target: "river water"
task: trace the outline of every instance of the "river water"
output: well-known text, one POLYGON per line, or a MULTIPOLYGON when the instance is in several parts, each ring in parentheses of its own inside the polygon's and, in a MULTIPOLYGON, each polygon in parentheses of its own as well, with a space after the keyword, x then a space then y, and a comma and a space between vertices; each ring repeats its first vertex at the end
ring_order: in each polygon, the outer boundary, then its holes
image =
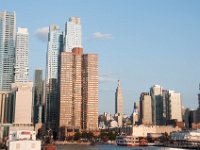
MULTIPOLYGON (((57 145, 57 150, 133 150, 137 148, 138 147, 130 147, 111 145, 97 145, 93 146, 89 145, 79 145, 68 144, 64 145, 57 145)), ((139 147, 142 148, 145 150, 180 150, 182 149, 174 148, 158 147, 149 146, 147 147, 139 147)))

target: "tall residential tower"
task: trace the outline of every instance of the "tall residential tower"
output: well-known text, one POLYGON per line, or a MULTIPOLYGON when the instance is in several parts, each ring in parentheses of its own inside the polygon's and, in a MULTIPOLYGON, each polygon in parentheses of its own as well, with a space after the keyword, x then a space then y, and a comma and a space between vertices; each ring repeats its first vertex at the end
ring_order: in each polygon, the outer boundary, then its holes
POLYGON ((162 87, 159 85, 155 85, 150 88, 150 93, 152 101, 152 114, 153 124, 156 125, 162 125, 164 124, 163 109, 164 111, 163 106, 163 102, 162 91, 162 87))
POLYGON ((83 54, 83 48, 75 48, 70 52, 62 52, 61 57, 61 66, 60 89, 60 108, 59 127, 64 129, 69 128, 83 129, 92 130, 96 130, 98 126, 98 54, 83 54))
POLYGON ((65 29, 65 48, 64 48, 66 52, 71 52, 73 48, 77 47, 81 48, 82 46, 82 28, 80 22, 80 18, 76 17, 71 17, 70 16, 69 21, 66 22, 65 29))
POLYGON ((48 39, 47 51, 46 60, 47 60, 46 65, 46 84, 48 84, 50 79, 58 79, 58 73, 59 63, 59 59, 61 52, 63 49, 63 34, 64 33, 60 32, 59 26, 55 25, 51 25, 49 28, 48 39))
POLYGON ((18 28, 17 34, 16 36, 16 40, 15 57, 15 68, 14 66, 15 77, 14 82, 28 82, 29 69, 28 66, 28 51, 29 47, 28 30, 27 28, 18 28))

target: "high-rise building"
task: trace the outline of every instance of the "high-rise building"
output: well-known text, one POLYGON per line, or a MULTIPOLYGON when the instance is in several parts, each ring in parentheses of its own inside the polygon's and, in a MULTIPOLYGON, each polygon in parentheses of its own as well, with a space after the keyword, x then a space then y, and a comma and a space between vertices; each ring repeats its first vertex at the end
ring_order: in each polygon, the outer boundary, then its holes
POLYGON ((119 113, 123 114, 123 97, 122 90, 120 82, 120 80, 118 80, 118 85, 116 89, 115 96, 115 113, 119 113))
POLYGON ((152 114, 153 124, 158 125, 162 125, 166 122, 164 122, 163 109, 163 104, 162 91, 162 87, 158 85, 154 85, 154 86, 150 88, 150 93, 152 100, 152 111, 153 109, 152 114))
POLYGON ((60 59, 60 55, 63 50, 63 34, 60 30, 59 26, 55 25, 51 25, 49 28, 48 39, 47 59, 46 68, 46 78, 45 97, 46 95, 45 101, 46 99, 45 106, 45 120, 47 127, 52 129, 55 131, 57 126, 58 120, 58 113, 59 93, 59 77, 60 59))
POLYGON ((15 77, 14 82, 28 82, 29 69, 28 66, 28 56, 29 42, 28 35, 29 37, 28 29, 26 28, 18 28, 17 35, 16 34, 16 39, 15 56, 15 68, 14 66, 15 77))
POLYGON ((82 116, 81 118, 82 112, 81 114, 82 108, 82 56, 83 50, 82 48, 78 48, 71 52, 62 52, 61 57, 61 68, 60 89, 60 114, 59 125, 60 127, 64 126, 69 127, 81 128, 81 122, 82 116))
POLYGON ((141 105, 140 115, 141 123, 147 125, 151 125, 152 123, 152 104, 151 95, 150 97, 149 93, 147 93, 143 92, 142 94, 141 92, 140 99, 140 107, 141 105))
POLYGON ((60 32, 59 26, 55 25, 51 25, 49 28, 48 38, 48 42, 46 60, 47 60, 46 67, 46 83, 47 85, 49 83, 49 79, 58 79, 59 60, 60 55, 63 50, 63 34, 64 33, 60 32))
POLYGON ((41 69, 37 69, 35 70, 34 81, 34 124, 37 123, 42 123, 44 120, 43 114, 44 115, 42 112, 43 110, 43 100, 44 102, 43 98, 44 92, 43 94, 44 90, 43 91, 44 87, 43 89, 44 82, 42 76, 42 71, 41 69))
MULTIPOLYGON (((200 93, 198 93, 198 107, 200 110, 200 93)), ((199 92, 200 90, 200 83, 199 85, 199 92)))
POLYGON ((133 111, 130 117, 131 119, 132 125, 135 125, 140 123, 140 112, 141 108, 140 107, 140 103, 138 101, 134 102, 134 104, 133 111))
POLYGON ((17 83, 13 83, 12 86, 12 91, 13 97, 12 95, 14 102, 14 118, 13 122, 14 124, 23 125, 32 125, 32 99, 33 83, 31 82, 19 82, 17 83))
POLYGON ((60 128, 64 127, 71 128, 88 129, 93 130, 97 129, 98 125, 98 54, 83 54, 83 48, 75 48, 70 52, 62 52, 61 57, 61 68, 60 73, 61 71, 60 82, 60 101, 59 126, 60 128))
POLYGON ((66 22, 65 29, 65 48, 64 48, 66 52, 71 52, 72 49, 76 47, 82 47, 82 33, 81 29, 80 18, 76 17, 71 17, 70 16, 69 21, 66 22))
POLYGON ((6 92, 2 91, 0 93, 0 124, 11 123, 12 123, 13 117, 13 102, 11 97, 11 93, 10 92, 6 92))
POLYGON ((15 47, 16 29, 16 17, 15 12, 9 12, 3 11, 5 12, 0 12, 0 90, 7 91, 9 91, 11 87, 11 83, 13 83, 14 79, 14 67, 13 65, 15 61, 15 47))
MULTIPOLYGON (((195 123, 200 123, 200 91, 198 94, 198 106, 196 110, 193 112, 195 112, 194 115, 195 113, 194 120, 195 123)), ((199 91, 200 89, 200 83, 199 85, 199 91)))
POLYGON ((169 97, 168 102, 169 100, 168 104, 169 108, 168 106, 169 110, 168 108, 167 113, 168 119, 173 120, 177 120, 178 122, 182 122, 182 107, 181 94, 179 93, 177 93, 173 91, 168 91, 169 97))
POLYGON ((96 130, 98 126, 98 55, 96 54, 84 54, 83 57, 83 72, 82 76, 83 84, 82 86, 83 90, 83 111, 82 109, 83 114, 82 118, 83 124, 82 128, 85 129, 92 130, 96 130))

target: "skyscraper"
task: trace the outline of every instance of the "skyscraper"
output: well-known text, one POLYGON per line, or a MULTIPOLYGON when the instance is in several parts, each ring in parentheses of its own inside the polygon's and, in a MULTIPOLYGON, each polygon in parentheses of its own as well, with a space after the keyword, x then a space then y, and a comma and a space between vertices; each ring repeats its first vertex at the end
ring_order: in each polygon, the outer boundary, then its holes
POLYGON ((63 34, 64 33, 60 32, 59 26, 55 25, 51 25, 49 28, 48 39, 48 44, 46 69, 46 79, 45 97, 46 95, 45 101, 46 99, 45 106, 45 121, 47 125, 47 128, 52 128, 54 131, 58 125, 57 126, 58 120, 58 113, 59 93, 59 77, 60 59, 60 55, 62 50, 63 52, 63 34))
POLYGON ((16 40, 15 57, 15 68, 14 66, 15 72, 15 81, 13 82, 28 82, 29 69, 28 66, 28 48, 29 50, 28 29, 26 28, 18 28, 17 34, 16 36, 16 40))
POLYGON ((11 98, 11 92, 6 92, 0 91, 0 124, 8 123, 12 123, 13 119, 13 102, 11 98))
POLYGON ((59 125, 60 127, 64 126, 69 127, 81 128, 81 124, 82 96, 82 54, 83 50, 82 48, 78 48, 71 52, 62 52, 61 57, 61 69, 60 90, 60 114, 59 125))
POLYGON ((143 92, 142 94, 141 92, 140 99, 140 107, 141 105, 140 114, 141 122, 142 124, 151 125, 152 123, 152 104, 151 95, 150 97, 149 93, 147 93, 143 92))
POLYGON ((42 75, 42 71, 41 69, 37 69, 35 70, 34 81, 34 123, 40 123, 44 121, 43 115, 45 114, 42 114, 43 104, 43 93, 44 95, 43 91, 44 92, 43 88, 44 90, 43 85, 44 85, 43 82, 42 75))
POLYGON ((83 57, 83 72, 82 77, 83 83, 82 87, 83 91, 83 105, 82 109, 83 114, 82 117, 83 124, 82 128, 85 129, 92 130, 96 130, 98 126, 98 55, 96 54, 84 54, 83 57))
POLYGON ((169 106, 167 112, 168 119, 173 120, 171 119, 176 119, 177 121, 182 122, 182 107, 181 94, 179 93, 177 93, 173 91, 168 91, 169 97, 168 102, 169 100, 168 104, 169 106))
POLYGON ((63 50, 63 34, 64 33, 60 32, 59 26, 55 25, 51 25, 49 28, 48 38, 48 42, 46 60, 47 60, 46 67, 46 83, 47 85, 49 83, 49 79, 58 79, 59 60, 60 55, 63 50))
POLYGON ((70 52, 62 52, 61 57, 61 65, 60 88, 60 111, 59 124, 60 128, 64 127, 71 128, 88 129, 93 130, 97 129, 98 125, 98 54, 83 54, 83 48, 75 48, 70 52))
POLYGON ((14 122, 12 123, 25 126, 26 125, 32 125, 32 93, 33 83, 31 82, 19 82, 17 83, 13 83, 12 86, 12 91, 14 103, 15 104, 14 109, 14 122))
POLYGON ((115 96, 115 113, 119 113, 123 114, 123 99, 122 90, 120 82, 120 80, 118 80, 118 85, 116 89, 115 96))
POLYGON ((0 12, 0 90, 9 91, 11 86, 11 82, 12 84, 14 80, 14 66, 13 66, 15 59, 15 47, 16 29, 16 17, 15 12, 9 12, 3 11, 5 12, 0 12))
POLYGON ((66 22, 65 29, 65 48, 64 48, 66 52, 71 52, 72 49, 76 47, 80 47, 81 49, 82 45, 82 34, 81 27, 82 29, 80 22, 80 18, 76 17, 71 17, 70 16, 69 21, 66 22))
POLYGON ((154 86, 150 88, 150 93, 152 100, 152 111, 153 109, 152 114, 153 124, 158 125, 162 125, 164 124, 163 109, 163 104, 162 91, 162 87, 158 85, 154 85, 154 86))

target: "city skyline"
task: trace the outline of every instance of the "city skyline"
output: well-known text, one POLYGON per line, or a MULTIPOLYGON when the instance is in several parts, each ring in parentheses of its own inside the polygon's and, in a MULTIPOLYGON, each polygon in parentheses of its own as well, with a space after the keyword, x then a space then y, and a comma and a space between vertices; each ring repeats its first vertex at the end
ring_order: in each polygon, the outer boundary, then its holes
MULTIPOLYGON (((86 1, 83 5, 79 5, 80 1, 68 2, 63 1, 59 5, 60 10, 52 11, 47 11, 45 7, 45 1, 40 3, 36 2, 12 2, 0 0, 0 10, 15 11, 17 18, 17 27, 24 26, 28 28, 30 36, 30 72, 31 80, 33 80, 34 70, 39 67, 45 71, 45 57, 47 41, 43 42, 38 40, 37 35, 41 38, 46 35, 46 27, 52 24, 58 24, 64 32, 64 24, 70 16, 77 16, 81 18, 83 30, 83 47, 85 52, 99 53, 99 113, 106 111, 114 113, 114 103, 115 99, 114 94, 118 79, 120 79, 122 84, 123 89, 125 113, 131 114, 134 101, 138 100, 141 92, 149 91, 149 87, 155 84, 158 84, 168 89, 174 90, 181 93, 183 100, 183 106, 190 107, 196 109, 198 102, 198 87, 200 72, 198 68, 200 64, 198 58, 200 46, 199 47, 200 31, 199 27, 200 23, 198 18, 200 14, 200 10, 198 9, 200 5, 200 1, 169 1, 165 2, 155 1, 148 2, 130 1, 126 3, 111 1, 94 2, 86 1), (90 6, 89 10, 87 5, 90 6), (113 3, 114 7, 111 7, 113 3), (107 15, 105 18, 105 12, 107 15)), ((55 6, 49 4, 50 8, 55 6)))

